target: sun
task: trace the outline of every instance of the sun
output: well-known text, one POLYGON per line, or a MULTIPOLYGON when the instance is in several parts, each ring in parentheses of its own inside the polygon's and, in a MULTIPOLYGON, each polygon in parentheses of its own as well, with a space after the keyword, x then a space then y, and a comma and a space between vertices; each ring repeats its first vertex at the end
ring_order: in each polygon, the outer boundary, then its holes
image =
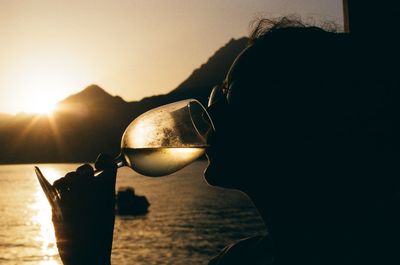
POLYGON ((31 114, 46 115, 52 115, 55 110, 56 110, 56 100, 50 96, 45 95, 47 94, 43 94, 41 95, 35 96, 25 107, 26 112, 31 114))
POLYGON ((52 115, 57 109, 57 104, 77 90, 87 85, 91 79, 86 77, 92 75, 81 67, 82 64, 74 53, 70 51, 61 49, 46 49, 37 48, 26 52, 22 58, 14 62, 10 71, 10 80, 8 92, 13 100, 7 103, 10 107, 10 112, 15 114, 22 113, 40 115, 52 115))

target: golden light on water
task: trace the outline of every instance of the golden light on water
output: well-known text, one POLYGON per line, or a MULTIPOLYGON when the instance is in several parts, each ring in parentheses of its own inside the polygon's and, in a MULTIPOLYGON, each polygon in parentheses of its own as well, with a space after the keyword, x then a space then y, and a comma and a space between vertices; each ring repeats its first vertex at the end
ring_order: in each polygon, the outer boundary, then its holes
POLYGON ((31 218, 31 222, 39 226, 39 231, 35 239, 33 240, 41 242, 41 253, 43 257, 43 261, 39 264, 60 264, 52 258, 59 254, 58 253, 54 231, 53 225, 51 219, 51 208, 44 194, 39 185, 35 195, 36 200, 33 206, 35 210, 36 214, 31 218))
MULTIPOLYGON (((41 242, 41 251, 43 258, 39 263, 41 265, 60 265, 58 257, 58 252, 54 230, 53 223, 52 225, 51 209, 50 205, 44 193, 39 184, 38 184, 36 189, 35 196, 35 200, 32 206, 36 214, 31 218, 31 222, 38 225, 39 229, 37 236, 33 239, 36 241, 41 242)), ((42 170, 50 182, 60 177, 60 172, 51 167, 47 166, 42 166, 42 170)))
POLYGON ((55 238, 53 225, 51 219, 51 208, 40 186, 35 195, 36 199, 35 206, 33 206, 37 209, 36 213, 38 213, 32 217, 31 220, 34 223, 39 224, 40 230, 39 234, 35 240, 38 241, 42 241, 42 253, 46 256, 50 255, 51 256, 57 254, 56 242, 55 238))

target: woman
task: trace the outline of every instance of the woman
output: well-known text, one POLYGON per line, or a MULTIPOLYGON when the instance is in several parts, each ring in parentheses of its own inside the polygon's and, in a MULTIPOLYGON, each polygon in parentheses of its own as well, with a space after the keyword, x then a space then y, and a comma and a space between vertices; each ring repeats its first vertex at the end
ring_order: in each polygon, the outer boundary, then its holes
MULTIPOLYGON (((245 239, 224 249, 210 264, 378 264, 399 263, 398 251, 399 219, 395 210, 398 206, 398 173, 396 167, 399 152, 395 125, 398 108, 393 102, 399 83, 385 70, 385 58, 377 56, 380 49, 348 34, 328 32, 316 27, 305 27, 301 23, 283 19, 276 24, 262 19, 252 33, 248 47, 235 60, 223 84, 211 92, 208 110, 217 131, 210 138, 210 147, 207 151, 209 164, 205 172, 205 180, 211 185, 241 190, 251 198, 268 228, 269 236, 245 239)), ((93 169, 87 165, 82 166, 53 185, 66 194, 63 210, 68 213, 64 221, 54 220, 58 246, 64 264, 109 264, 114 218, 113 206, 116 166, 107 156, 100 156, 95 166, 106 171, 97 179, 93 178, 93 169), (91 187, 96 195, 80 192, 78 186, 91 187), (102 197, 104 202, 90 200, 102 197), (78 197, 87 204, 74 201, 78 197), (78 196, 87 196, 86 201, 78 196)))

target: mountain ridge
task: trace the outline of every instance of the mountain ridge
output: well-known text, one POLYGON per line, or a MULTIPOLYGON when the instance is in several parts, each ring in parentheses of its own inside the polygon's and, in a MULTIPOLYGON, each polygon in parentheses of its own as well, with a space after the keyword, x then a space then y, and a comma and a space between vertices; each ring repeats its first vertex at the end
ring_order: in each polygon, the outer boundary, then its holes
POLYGON ((124 100, 119 96, 113 96, 104 89, 95 84, 91 84, 81 91, 77 93, 71 95, 57 103, 57 105, 62 104, 69 103, 75 101, 89 102, 92 101, 102 101, 111 97, 120 102, 127 102, 124 100))

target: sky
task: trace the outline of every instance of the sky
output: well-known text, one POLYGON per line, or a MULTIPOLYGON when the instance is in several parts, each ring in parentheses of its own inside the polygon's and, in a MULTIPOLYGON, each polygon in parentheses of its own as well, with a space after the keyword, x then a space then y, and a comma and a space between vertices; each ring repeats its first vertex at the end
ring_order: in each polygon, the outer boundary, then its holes
POLYGON ((296 14, 307 21, 314 18, 318 21, 324 20, 343 25, 342 0, 139 0, 70 0, 66 1, 54 0, 0 0, 0 112, 14 114, 20 112, 32 113, 49 111, 56 103, 71 94, 76 93, 91 84, 97 84, 111 94, 120 96, 127 101, 135 101, 147 96, 167 93, 176 87, 215 52, 232 38, 240 38, 249 34, 251 21, 258 17, 274 17, 291 14, 296 14))

